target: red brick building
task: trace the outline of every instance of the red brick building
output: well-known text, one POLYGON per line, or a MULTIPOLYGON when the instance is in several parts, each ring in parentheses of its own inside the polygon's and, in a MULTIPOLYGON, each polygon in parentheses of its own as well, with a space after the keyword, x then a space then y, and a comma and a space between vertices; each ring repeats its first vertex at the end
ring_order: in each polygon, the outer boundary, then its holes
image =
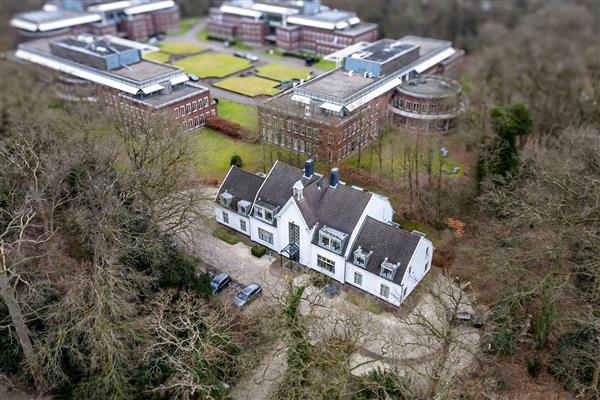
MULTIPOLYGON (((397 88, 404 88, 407 82, 414 82, 413 78, 435 70, 440 63, 452 59, 457 52, 449 42, 408 36, 398 40, 383 39, 344 58, 343 66, 299 85, 259 105, 259 129, 264 143, 282 147, 328 163, 336 163, 357 152, 377 137, 379 130, 390 114, 390 108, 395 106, 393 99, 398 99, 397 88)), ((416 98, 418 93, 411 93, 416 98)))
POLYGON ((31 40, 56 37, 67 34, 89 33, 95 35, 120 35, 136 41, 144 41, 155 34, 178 30, 180 21, 179 8, 173 0, 136 0, 107 2, 103 1, 92 1, 74 0, 64 1, 57 0, 47 2, 42 10, 30 11, 15 15, 11 20, 11 24, 16 31, 17 42, 21 43, 31 40))
POLYGON ((321 54, 327 54, 344 48, 360 41, 375 41, 378 36, 376 24, 362 23, 355 13, 337 10, 333 10, 321 5, 320 0, 286 1, 246 1, 235 0, 224 2, 220 7, 211 9, 208 22, 209 35, 220 38, 232 40, 236 39, 251 44, 273 43, 282 50, 291 51, 306 51, 321 54))
POLYGON ((55 91, 64 98, 71 99, 97 100, 104 109, 117 115, 133 121, 144 121, 149 114, 165 116, 169 124, 185 131, 193 130, 202 127, 210 116, 216 116, 216 106, 207 88, 189 82, 189 78, 183 69, 164 64, 143 60, 136 43, 131 42, 131 47, 126 45, 129 41, 121 39, 115 42, 108 38, 83 34, 76 36, 67 35, 54 39, 44 39, 20 44, 16 53, 17 57, 46 67, 61 74, 55 84, 55 91))

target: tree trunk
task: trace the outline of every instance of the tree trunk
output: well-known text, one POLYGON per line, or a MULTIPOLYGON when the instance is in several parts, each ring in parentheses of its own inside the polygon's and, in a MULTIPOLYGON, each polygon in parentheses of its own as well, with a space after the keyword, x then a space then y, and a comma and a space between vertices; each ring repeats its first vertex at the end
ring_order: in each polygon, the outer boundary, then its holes
POLYGON ((29 334, 29 331, 16 298, 14 288, 10 285, 8 273, 5 271, 0 272, 0 294, 7 307, 26 361, 38 392, 42 392, 47 387, 43 376, 42 371, 37 355, 34 350, 29 334))

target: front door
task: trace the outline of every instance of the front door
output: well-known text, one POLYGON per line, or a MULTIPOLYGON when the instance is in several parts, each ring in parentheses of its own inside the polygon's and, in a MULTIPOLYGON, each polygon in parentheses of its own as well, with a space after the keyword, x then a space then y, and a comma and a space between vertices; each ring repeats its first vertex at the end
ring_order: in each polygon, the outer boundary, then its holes
MULTIPOLYGON (((299 226, 295 224, 290 222, 289 225, 289 242, 290 244, 295 243, 297 246, 298 250, 299 250, 300 242, 300 233, 299 226)), ((299 251, 292 257, 293 260, 298 261, 299 259, 299 251)))

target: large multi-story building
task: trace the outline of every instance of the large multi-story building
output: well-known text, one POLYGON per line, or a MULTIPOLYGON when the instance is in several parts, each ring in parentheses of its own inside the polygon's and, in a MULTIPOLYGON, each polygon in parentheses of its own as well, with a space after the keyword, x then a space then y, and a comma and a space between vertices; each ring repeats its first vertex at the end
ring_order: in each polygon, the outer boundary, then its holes
POLYGON ((69 35, 52 39, 43 39, 20 44, 15 54, 19 58, 51 69, 59 73, 59 79, 56 83, 57 94, 69 98, 76 96, 81 99, 81 93, 85 93, 85 99, 96 100, 110 111, 116 111, 121 116, 140 123, 145 120, 149 114, 163 114, 168 123, 186 131, 200 128, 210 116, 216 115, 216 107, 207 88, 191 83, 185 71, 181 68, 142 59, 139 43, 109 36, 98 37, 87 34, 69 35))
POLYGON ((401 305, 430 269, 434 247, 424 234, 416 231, 411 232, 400 229, 398 225, 392 222, 393 210, 387 197, 342 183, 337 167, 331 170, 330 176, 326 178, 314 171, 314 160, 307 160, 304 170, 277 161, 266 176, 253 174, 233 166, 221 184, 216 199, 216 218, 219 223, 250 237, 254 241, 280 254, 284 258, 317 271, 343 284, 349 284, 395 306, 401 305))
POLYGON ((460 58, 461 52, 454 49, 450 42, 409 36, 397 40, 383 39, 344 57, 343 66, 299 85, 259 105, 259 127, 263 142, 287 148, 325 162, 335 163, 358 151, 377 136, 382 123, 388 118, 390 100, 397 88, 416 77, 439 72, 441 67, 448 68, 460 58))
POLYGON ((375 41, 378 35, 376 24, 362 23, 354 12, 334 10, 322 5, 319 0, 286 0, 282 1, 268 0, 255 1, 241 0, 225 1, 220 7, 211 9, 208 22, 209 35, 226 39, 236 39, 252 44, 272 43, 282 50, 291 51, 306 51, 321 54, 327 54, 344 48, 361 41, 375 41))
POLYGON ((88 33, 101 36, 106 34, 124 36, 132 40, 143 41, 153 34, 164 33, 179 29, 179 9, 173 0, 139 0, 117 1, 83 0, 53 0, 46 3, 42 10, 31 11, 18 14, 12 18, 11 24, 16 30, 17 43, 44 38, 56 37, 66 34, 88 33))

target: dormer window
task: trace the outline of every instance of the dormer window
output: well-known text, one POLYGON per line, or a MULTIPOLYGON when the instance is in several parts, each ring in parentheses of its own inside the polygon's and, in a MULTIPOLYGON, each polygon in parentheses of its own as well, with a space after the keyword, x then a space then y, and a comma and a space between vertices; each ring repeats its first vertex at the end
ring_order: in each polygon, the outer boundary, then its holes
POLYGON ((249 212, 251 207, 251 203, 248 201, 244 200, 240 200, 237 204, 238 213, 245 216, 248 215, 249 212))
POLYGON ((386 257, 382 263, 380 269, 380 276, 385 278, 389 280, 393 280, 396 273, 400 265, 400 263, 399 262, 395 264, 389 261, 387 257, 386 257))
POLYGON ((359 246, 357 250, 354 252, 353 257, 354 257, 353 261, 355 265, 362 267, 366 267, 367 263, 368 263, 368 259, 372 252, 367 253, 359 246))
POLYGON ((233 197, 233 195, 227 192, 226 192, 219 194, 219 202, 222 206, 227 207, 229 207, 231 204, 233 197))
POLYGON ((259 206, 255 206, 254 211, 254 216, 258 218, 267 222, 272 223, 273 221, 273 215, 272 211, 268 210, 265 208, 259 206))
POLYGON ((348 236, 344 233, 328 227, 326 226, 319 231, 319 244, 323 247, 328 249, 336 253, 340 254, 343 246, 347 237, 348 236))

